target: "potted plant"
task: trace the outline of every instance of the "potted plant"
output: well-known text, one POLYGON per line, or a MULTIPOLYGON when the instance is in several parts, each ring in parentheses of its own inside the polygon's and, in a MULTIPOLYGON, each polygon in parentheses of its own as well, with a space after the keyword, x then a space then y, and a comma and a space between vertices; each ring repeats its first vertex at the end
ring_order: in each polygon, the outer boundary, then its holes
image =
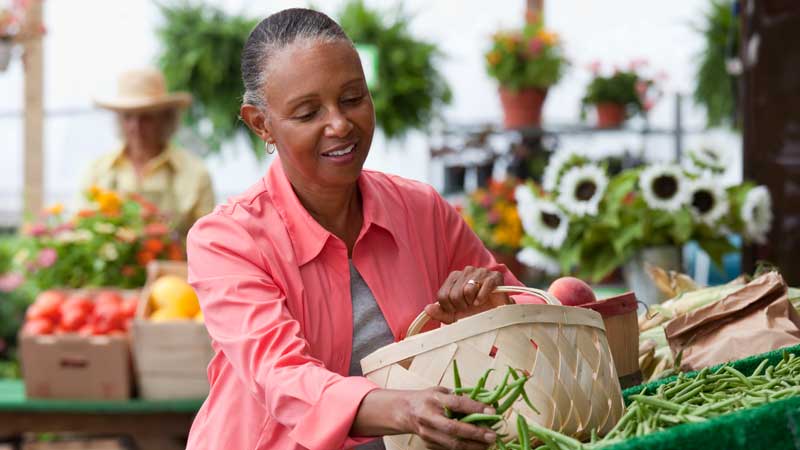
POLYGON ((586 115, 586 108, 591 104, 597 108, 597 128, 611 128, 621 126, 626 119, 637 114, 645 114, 654 106, 655 102, 660 95, 655 79, 646 77, 639 71, 648 64, 643 60, 633 60, 625 70, 617 67, 609 74, 603 74, 600 61, 589 65, 593 75, 582 101, 582 116, 586 115))
POLYGON ((374 86, 370 89, 375 107, 376 123, 388 139, 403 137, 410 130, 427 128, 438 115, 442 107, 451 101, 452 94, 446 81, 437 66, 441 53, 434 43, 424 41, 413 35, 411 29, 411 18, 400 11, 386 13, 367 7, 362 0, 350 0, 338 16, 339 23, 355 44, 365 44, 375 47, 377 56, 377 72, 374 86))
POLYGON ((554 274, 573 273, 582 278, 597 282, 621 265, 627 282, 641 300, 652 302, 659 300, 657 291, 643 271, 647 262, 675 270, 680 269, 680 248, 690 240, 695 240, 718 265, 724 254, 734 250, 727 238, 732 233, 740 234, 747 241, 763 242, 770 228, 772 218, 769 192, 762 186, 755 186, 749 183, 726 187, 718 175, 712 172, 690 172, 671 164, 652 164, 626 170, 609 177, 605 162, 592 160, 579 152, 561 151, 554 155, 545 171, 544 188, 532 183, 517 188, 516 199, 525 235, 522 241, 523 249, 517 256, 522 262, 554 274))
POLYGON ((492 253, 497 261, 506 265, 518 277, 522 276, 522 267, 515 257, 520 248, 523 229, 518 215, 514 193, 519 181, 511 178, 501 181, 490 179, 487 188, 479 188, 470 193, 467 198, 466 205, 460 210, 465 221, 492 253))
POLYGON ((488 73, 498 81, 500 98, 504 113, 504 124, 506 128, 519 128, 529 126, 541 126, 541 112, 549 87, 557 83, 568 66, 558 35, 544 27, 539 17, 532 17, 521 30, 501 31, 493 35, 491 48, 485 56, 488 73))

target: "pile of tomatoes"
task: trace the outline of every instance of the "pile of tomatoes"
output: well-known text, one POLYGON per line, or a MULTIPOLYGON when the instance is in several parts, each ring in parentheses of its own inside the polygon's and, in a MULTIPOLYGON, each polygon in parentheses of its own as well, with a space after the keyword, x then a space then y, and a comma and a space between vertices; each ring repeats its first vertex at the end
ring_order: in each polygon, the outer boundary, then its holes
POLYGON ((22 331, 23 334, 42 335, 75 333, 83 335, 104 335, 125 334, 129 330, 137 308, 138 296, 134 293, 125 295, 115 290, 101 290, 93 292, 48 290, 39 294, 33 304, 28 307, 22 331))

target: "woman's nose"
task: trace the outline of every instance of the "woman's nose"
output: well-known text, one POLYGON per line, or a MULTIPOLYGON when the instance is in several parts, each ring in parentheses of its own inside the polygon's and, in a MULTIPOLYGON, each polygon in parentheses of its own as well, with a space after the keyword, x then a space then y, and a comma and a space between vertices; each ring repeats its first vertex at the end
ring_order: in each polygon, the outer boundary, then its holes
POLYGON ((354 126, 350 120, 339 110, 337 108, 331 112, 329 120, 325 130, 328 137, 338 137, 340 138, 348 136, 354 126))

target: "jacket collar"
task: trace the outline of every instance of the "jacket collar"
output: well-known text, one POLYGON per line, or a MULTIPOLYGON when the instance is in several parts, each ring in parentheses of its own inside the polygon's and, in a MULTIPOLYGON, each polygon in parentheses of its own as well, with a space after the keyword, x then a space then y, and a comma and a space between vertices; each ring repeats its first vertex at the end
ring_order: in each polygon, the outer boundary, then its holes
MULTIPOLYGON (((271 164, 263 180, 264 184, 273 204, 287 228, 299 264, 304 265, 318 256, 329 239, 337 239, 334 235, 320 225, 302 205, 286 176, 279 158, 275 158, 271 164)), ((381 190, 379 185, 379 181, 375 179, 376 173, 362 170, 358 180, 358 184, 362 199, 363 217, 363 223, 360 237, 367 232, 374 226, 384 229, 396 240, 397 236, 394 222, 388 213, 385 204, 380 197, 381 190)))

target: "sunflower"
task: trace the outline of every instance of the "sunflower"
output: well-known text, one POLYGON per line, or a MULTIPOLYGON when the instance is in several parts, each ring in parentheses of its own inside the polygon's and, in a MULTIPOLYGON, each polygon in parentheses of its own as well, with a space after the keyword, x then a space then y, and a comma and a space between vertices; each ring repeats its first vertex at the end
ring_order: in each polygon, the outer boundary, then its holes
POLYGON ((689 193, 689 208, 695 218, 700 221, 708 225, 714 225, 729 212, 729 203, 724 189, 718 181, 710 178, 701 178, 691 182, 689 193))
POLYGON ((551 155, 543 173, 542 180, 542 186, 545 191, 551 192, 555 190, 559 183, 561 177, 565 170, 574 165, 588 162, 588 159, 583 152, 570 149, 571 150, 557 150, 551 155))
POLYGON ((689 194, 688 183, 680 167, 676 165, 655 164, 648 167, 641 172, 639 179, 639 184, 644 198, 648 206, 653 209, 659 209, 669 211, 677 211, 687 203, 689 194))
POLYGON ((581 166, 574 167, 567 170, 561 178, 559 185, 557 203, 568 212, 577 216, 597 215, 599 205, 609 181, 607 176, 602 168, 594 164, 589 164, 581 166))
POLYGON ((517 190, 518 211, 526 234, 533 238, 546 248, 558 248, 566 238, 568 230, 568 217, 556 204, 548 200, 536 199, 528 188, 521 186, 517 190))
POLYGON ((771 228, 773 215, 772 212, 771 197, 769 192, 765 186, 757 186, 748 191, 743 202, 740 213, 740 217, 744 225, 744 231, 747 238, 760 244, 765 244, 767 235, 771 228))
POLYGON ((527 266, 538 269, 544 272, 548 275, 555 276, 559 275, 561 272, 560 266, 557 260, 533 248, 525 248, 516 254, 516 256, 518 261, 527 266))

